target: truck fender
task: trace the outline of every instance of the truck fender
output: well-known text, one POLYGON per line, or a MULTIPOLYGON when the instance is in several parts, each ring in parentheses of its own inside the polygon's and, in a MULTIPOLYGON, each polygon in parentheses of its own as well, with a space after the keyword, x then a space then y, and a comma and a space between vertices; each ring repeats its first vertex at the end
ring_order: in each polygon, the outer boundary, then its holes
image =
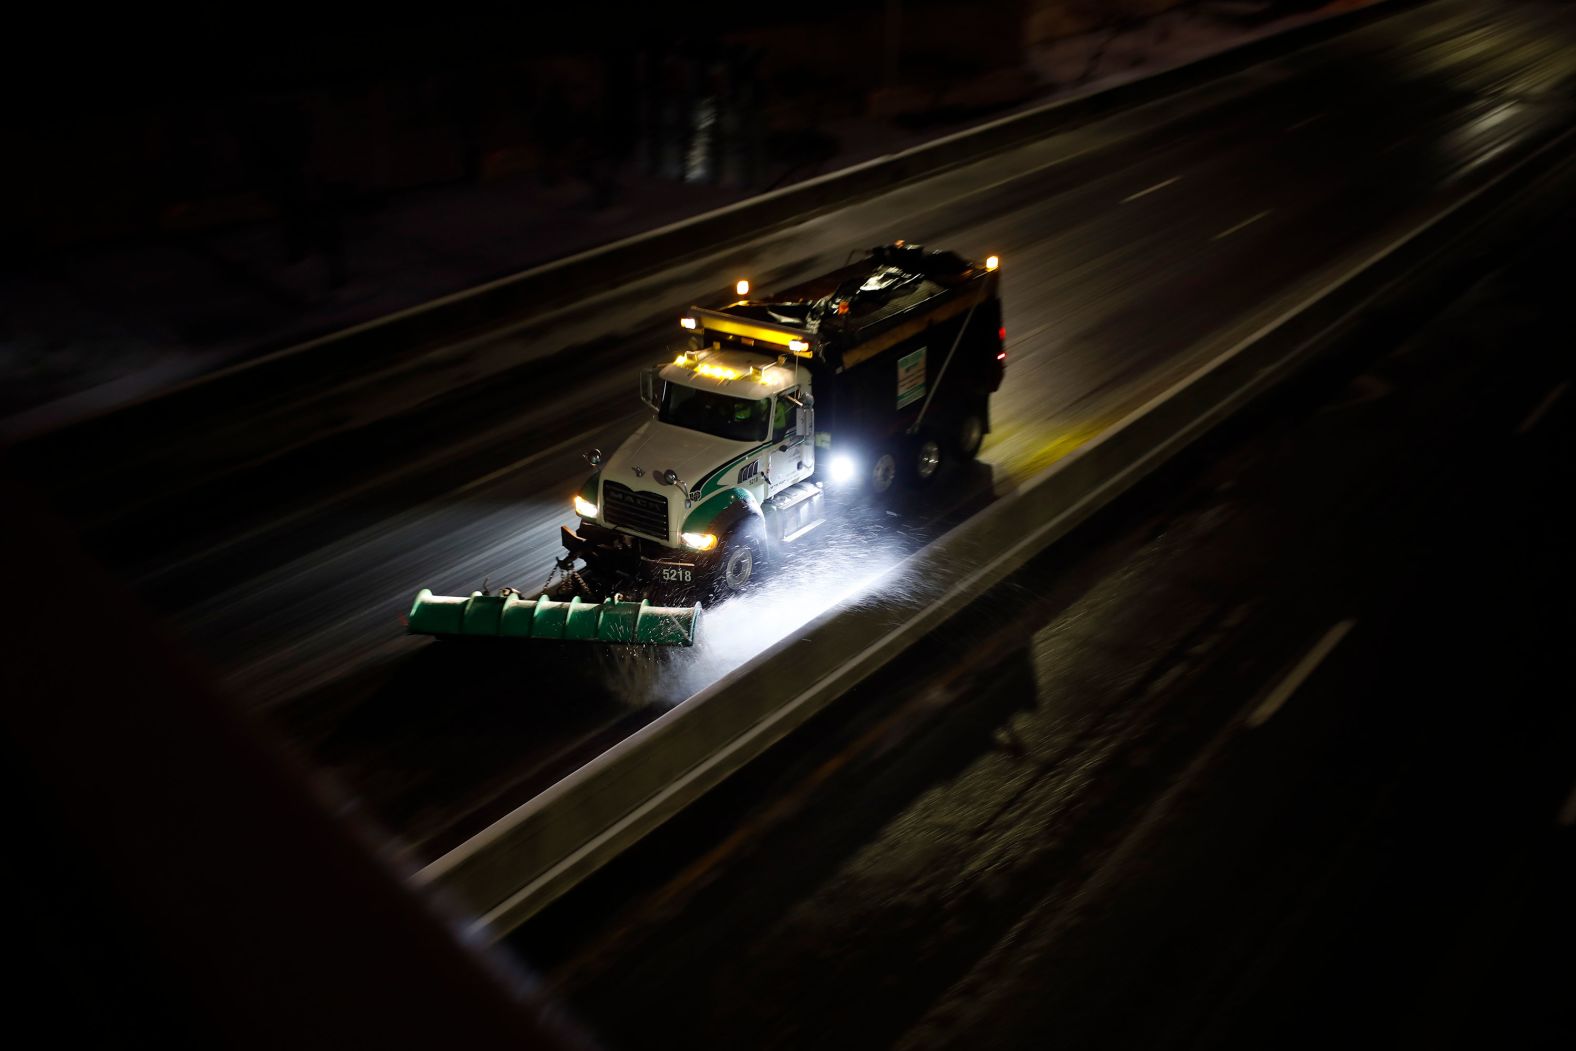
POLYGON ((745 487, 733 486, 713 493, 698 504, 685 519, 682 530, 686 532, 715 534, 721 540, 741 528, 764 527, 764 516, 758 498, 745 487))

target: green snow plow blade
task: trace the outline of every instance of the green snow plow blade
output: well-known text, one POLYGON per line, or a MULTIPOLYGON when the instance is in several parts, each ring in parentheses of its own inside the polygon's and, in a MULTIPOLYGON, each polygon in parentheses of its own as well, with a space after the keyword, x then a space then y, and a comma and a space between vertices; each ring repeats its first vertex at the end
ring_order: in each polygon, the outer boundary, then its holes
POLYGON ((450 637, 485 637, 582 641, 629 644, 691 646, 695 643, 700 617, 699 607, 653 607, 647 600, 586 602, 574 597, 567 602, 548 599, 546 594, 530 600, 515 594, 490 595, 477 592, 466 598, 434 595, 428 588, 419 591, 408 617, 408 633, 450 637))

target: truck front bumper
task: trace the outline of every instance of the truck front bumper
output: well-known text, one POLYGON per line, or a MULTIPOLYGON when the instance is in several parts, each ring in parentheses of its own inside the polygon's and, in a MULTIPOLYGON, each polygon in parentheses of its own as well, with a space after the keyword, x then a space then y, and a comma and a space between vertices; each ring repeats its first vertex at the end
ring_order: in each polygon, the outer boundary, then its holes
POLYGON ((583 521, 580 530, 561 527, 563 545, 571 561, 577 559, 585 563, 587 573, 611 594, 615 593, 648 598, 655 602, 689 602, 705 590, 705 582, 715 560, 704 555, 680 551, 583 521))

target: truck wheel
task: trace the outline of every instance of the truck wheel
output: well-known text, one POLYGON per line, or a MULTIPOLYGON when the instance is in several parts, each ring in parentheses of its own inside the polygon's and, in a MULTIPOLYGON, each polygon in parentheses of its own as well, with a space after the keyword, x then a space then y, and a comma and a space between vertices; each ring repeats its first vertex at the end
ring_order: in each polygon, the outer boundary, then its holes
POLYGON ((963 462, 973 461, 977 456, 982 444, 985 432, 983 415, 979 411, 971 410, 964 413, 954 428, 953 437, 958 455, 963 462))
POLYGON ((940 440, 936 435, 929 433, 922 433, 909 443, 905 460, 906 470, 906 479, 913 487, 923 487, 932 482, 939 473, 943 465, 945 454, 940 440))
POLYGON ((870 491, 877 496, 885 495, 892 487, 898 475, 897 457, 890 449, 882 449, 872 462, 867 480, 870 491))
POLYGON ((732 536, 718 561, 714 590, 715 597, 722 598, 742 592, 760 575, 764 560, 764 548, 758 536, 751 532, 732 536))

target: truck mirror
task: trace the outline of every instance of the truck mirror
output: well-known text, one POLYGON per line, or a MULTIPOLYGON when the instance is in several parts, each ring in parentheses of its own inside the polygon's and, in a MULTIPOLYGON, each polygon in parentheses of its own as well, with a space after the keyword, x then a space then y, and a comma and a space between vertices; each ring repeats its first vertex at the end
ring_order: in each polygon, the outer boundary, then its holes
POLYGON ((661 481, 667 485, 673 485, 679 480, 675 470, 670 468, 662 472, 661 481))
POLYGON ((642 402, 655 411, 660 411, 660 383, 659 374, 662 366, 654 366, 643 370, 640 374, 640 394, 642 402))
POLYGON ((584 458, 588 464, 594 468, 598 468, 602 462, 602 455, 599 449, 592 449, 589 453, 583 454, 584 458))

